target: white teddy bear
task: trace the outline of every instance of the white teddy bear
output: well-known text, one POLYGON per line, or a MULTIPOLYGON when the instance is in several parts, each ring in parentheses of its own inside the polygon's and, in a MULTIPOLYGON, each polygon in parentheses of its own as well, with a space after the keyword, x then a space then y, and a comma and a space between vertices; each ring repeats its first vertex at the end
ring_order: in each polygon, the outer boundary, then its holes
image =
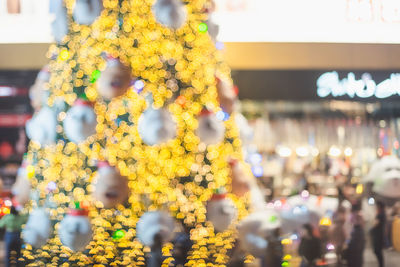
POLYGON ((62 244, 74 251, 82 251, 88 245, 92 238, 92 230, 90 222, 87 215, 88 215, 87 211, 83 209, 71 209, 69 212, 61 222, 58 232, 62 244))
POLYGON ((29 94, 31 105, 37 113, 46 103, 47 103, 47 101, 49 93, 45 85, 49 82, 50 78, 50 73, 48 67, 49 66, 44 66, 38 74, 34 84, 30 87, 29 94))
POLYGON ((26 123, 26 128, 27 136, 32 140, 42 145, 50 145, 55 143, 57 135, 56 129, 57 123, 56 113, 49 107, 45 106, 38 112, 34 114, 33 118, 26 123))
POLYGON ((196 135, 201 139, 199 140, 207 145, 213 145, 222 142, 224 138, 225 134, 225 127, 222 121, 217 118, 215 114, 208 109, 204 108, 199 115, 198 120, 198 127, 196 130, 196 135))
POLYGON ((16 181, 12 187, 11 191, 19 205, 23 206, 29 202, 30 198, 31 184, 27 176, 26 167, 29 165, 25 159, 22 164, 18 170, 17 175, 16 181))
POLYGON ((154 243, 154 237, 158 234, 160 235, 163 243, 171 241, 174 235, 175 224, 173 218, 169 214, 165 212, 156 211, 146 212, 146 213, 142 215, 137 224, 136 229, 138 238, 143 245, 151 247, 154 243))
POLYGON ((131 69, 127 66, 122 63, 118 58, 115 58, 105 53, 106 61, 106 68, 102 71, 100 76, 97 81, 97 90, 100 96, 101 96, 106 100, 112 100, 113 98, 121 96, 125 94, 131 85, 132 78, 131 73, 131 69))
POLYGON ((214 194, 208 202, 206 206, 207 212, 206 216, 209 221, 213 224, 215 231, 222 232, 228 229, 228 228, 237 217, 237 210, 232 200, 226 197, 226 194, 222 193, 223 194, 214 194))
POLYGON ((187 16, 187 12, 185 6, 181 0, 157 0, 152 9, 157 21, 161 24, 173 29, 177 29, 183 26, 186 20, 187 16))
POLYGON ((148 145, 158 145, 168 141, 175 138, 177 126, 175 121, 172 115, 167 108, 162 108, 156 109, 151 106, 140 116, 138 126, 139 133, 144 143, 148 145))
POLYGON ((95 199, 103 203, 105 208, 111 208, 126 201, 129 196, 129 190, 127 177, 122 176, 115 167, 110 166, 107 162, 99 162, 98 167, 97 176, 94 181, 94 192, 93 194, 95 199))
POLYGON ((80 143, 86 140, 90 136, 96 133, 97 118, 93 108, 90 102, 79 99, 74 102, 74 104, 68 111, 65 118, 64 123, 64 130, 66 137, 70 140, 75 143, 80 143))
POLYGON ((29 244, 36 248, 39 248, 46 244, 52 232, 52 227, 49 215, 47 211, 43 208, 38 208, 31 213, 26 224, 24 230, 23 228, 22 234, 24 241, 29 244))
POLYGON ((100 14, 103 9, 103 7, 102 0, 76 0, 75 5, 73 11, 73 17, 76 23, 80 24, 89 25, 93 23, 97 18, 100 14))

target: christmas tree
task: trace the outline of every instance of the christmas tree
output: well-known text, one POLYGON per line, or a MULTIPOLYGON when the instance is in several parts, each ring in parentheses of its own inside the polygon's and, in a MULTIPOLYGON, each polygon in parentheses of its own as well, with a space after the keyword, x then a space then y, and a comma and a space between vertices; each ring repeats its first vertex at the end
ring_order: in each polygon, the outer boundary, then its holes
POLYGON ((19 187, 26 190, 15 194, 21 199, 30 186, 31 200, 23 203, 31 214, 23 232, 26 245, 22 260, 29 266, 142 266, 158 260, 161 266, 178 265, 174 233, 180 232, 189 234, 191 247, 184 260, 185 266, 225 266, 229 259, 228 253, 233 249, 236 236, 235 223, 247 214, 249 182, 244 177, 232 180, 232 174, 242 159, 239 132, 235 125, 234 96, 230 71, 207 28, 216 29, 208 17, 214 3, 207 0, 118 0, 90 1, 66 0, 58 12, 55 24, 57 44, 52 45, 49 50, 48 81, 46 85, 48 98, 26 127, 31 140, 23 171, 18 178, 19 187))

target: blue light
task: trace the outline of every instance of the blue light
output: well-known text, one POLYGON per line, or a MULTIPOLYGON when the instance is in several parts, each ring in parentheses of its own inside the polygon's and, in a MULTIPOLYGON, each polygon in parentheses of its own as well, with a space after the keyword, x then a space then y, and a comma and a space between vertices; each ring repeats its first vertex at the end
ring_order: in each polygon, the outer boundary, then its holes
POLYGON ((250 155, 250 159, 249 160, 252 165, 257 165, 261 163, 262 161, 262 155, 258 153, 253 153, 255 154, 250 155))
POLYGON ((216 114, 216 118, 221 121, 224 121, 225 115, 223 111, 218 111, 216 114))
POLYGON ((230 117, 229 113, 225 112, 224 113, 224 121, 230 120, 229 119, 230 117))
POLYGON ((215 45, 217 50, 223 50, 225 47, 223 43, 221 42, 216 42, 216 44, 215 45))
POLYGON ((140 93, 143 89, 145 85, 143 81, 141 80, 137 80, 134 82, 134 86, 138 93, 140 93))
POLYGON ((257 177, 262 177, 263 175, 263 168, 260 166, 254 166, 251 168, 254 176, 257 177))
POLYGON ((48 183, 47 188, 48 190, 52 192, 53 191, 57 189, 57 184, 53 181, 52 181, 48 183))

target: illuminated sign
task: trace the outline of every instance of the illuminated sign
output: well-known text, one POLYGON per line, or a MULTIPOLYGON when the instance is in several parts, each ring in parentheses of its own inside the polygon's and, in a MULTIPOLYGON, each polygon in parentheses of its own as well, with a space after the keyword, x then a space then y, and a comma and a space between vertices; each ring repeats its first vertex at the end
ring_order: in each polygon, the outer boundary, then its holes
POLYGON ((335 97, 347 96, 351 98, 359 97, 360 98, 366 98, 375 97, 381 99, 390 97, 394 95, 400 95, 400 73, 394 73, 390 75, 391 76, 378 84, 374 81, 369 73, 362 74, 361 79, 356 79, 355 73, 349 72, 346 78, 340 79, 338 74, 335 70, 331 72, 326 72, 319 77, 317 81, 317 95, 322 98, 330 96, 335 97))

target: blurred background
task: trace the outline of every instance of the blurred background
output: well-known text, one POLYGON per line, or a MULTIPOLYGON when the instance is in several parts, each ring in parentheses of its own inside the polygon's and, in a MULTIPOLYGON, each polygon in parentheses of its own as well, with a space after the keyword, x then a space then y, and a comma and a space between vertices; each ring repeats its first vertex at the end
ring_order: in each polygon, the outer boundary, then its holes
MULTIPOLYGON (((277 198, 284 198, 306 189, 312 194, 338 197, 338 187, 343 188, 343 194, 349 197, 360 194, 357 189, 372 162, 385 155, 399 155, 400 143, 400 0, 215 0, 216 8, 213 19, 219 26, 217 48, 224 51, 226 60, 232 69, 232 77, 238 88, 241 110, 251 128, 244 139, 246 158, 259 182, 266 199, 271 201, 277 198)), ((5 206, 20 163, 28 143, 24 129, 25 122, 30 118, 33 112, 29 99, 29 87, 33 84, 39 70, 47 63, 46 52, 53 40, 51 24, 55 17, 54 10, 59 1, 54 0, 0 0, 0 174, 3 189, 1 205, 5 206)))

